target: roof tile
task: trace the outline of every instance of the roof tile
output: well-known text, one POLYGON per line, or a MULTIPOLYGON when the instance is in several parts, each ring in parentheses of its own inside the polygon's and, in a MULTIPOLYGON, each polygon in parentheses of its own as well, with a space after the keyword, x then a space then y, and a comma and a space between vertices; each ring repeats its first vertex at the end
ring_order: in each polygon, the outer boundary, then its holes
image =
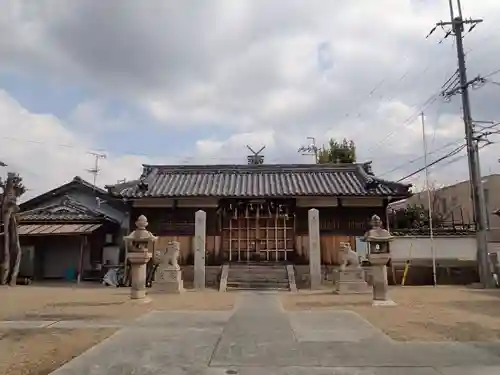
POLYGON ((110 191, 115 195, 125 198, 160 197, 264 197, 309 196, 396 196, 406 197, 410 195, 408 191, 410 185, 401 184, 378 179, 366 170, 364 165, 358 164, 346 165, 260 165, 256 166, 246 165, 176 166, 153 166, 145 165, 143 174, 136 184, 130 184, 123 186, 110 187, 110 191), (375 183, 373 188, 368 187, 370 183, 375 183))

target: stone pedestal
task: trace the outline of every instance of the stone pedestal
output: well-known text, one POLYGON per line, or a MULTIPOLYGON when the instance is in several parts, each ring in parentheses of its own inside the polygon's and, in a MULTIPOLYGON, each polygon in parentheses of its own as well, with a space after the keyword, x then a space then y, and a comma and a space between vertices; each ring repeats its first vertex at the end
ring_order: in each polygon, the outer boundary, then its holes
POLYGON ((146 299, 146 281, 147 269, 146 265, 150 258, 151 258, 151 254, 146 252, 142 253, 128 253, 128 259, 131 265, 131 291, 130 298, 135 300, 142 299, 146 299))
POLYGON ((335 286, 334 293, 339 294, 367 294, 371 292, 365 280, 364 270, 361 268, 346 268, 346 269, 337 271, 335 274, 335 286))
POLYGON ((321 255, 320 244, 319 221, 319 211, 316 209, 310 209, 308 213, 309 256, 310 270, 310 288, 314 290, 315 289, 320 289, 321 285, 321 255))
POLYGON ((387 269, 387 265, 373 265, 372 268, 373 297, 374 304, 376 304, 375 301, 389 301, 388 296, 388 288, 387 269))
POLYGON ((163 268, 160 266, 157 270, 155 276, 155 281, 153 284, 152 290, 154 293, 177 294, 182 293, 184 290, 183 286, 182 273, 180 269, 167 268, 163 268))

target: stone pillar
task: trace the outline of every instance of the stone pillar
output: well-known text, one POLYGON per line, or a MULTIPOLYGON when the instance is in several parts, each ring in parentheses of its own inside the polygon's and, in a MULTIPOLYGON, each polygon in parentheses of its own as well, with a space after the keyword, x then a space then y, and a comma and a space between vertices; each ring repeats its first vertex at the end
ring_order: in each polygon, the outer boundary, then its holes
POLYGON ((320 244, 319 221, 319 211, 316 209, 310 209, 308 213, 309 243, 309 252, 310 274, 310 289, 319 289, 321 285, 321 255, 320 244))
POLYGON ((147 263, 152 256, 148 253, 132 253, 128 256, 131 266, 131 291, 130 298, 133 299, 138 300, 146 298, 146 285, 147 267, 147 263))
POLYGON ((205 268, 206 234, 206 212, 202 210, 198 210, 195 215, 195 239, 194 270, 194 288, 200 290, 205 289, 205 268))

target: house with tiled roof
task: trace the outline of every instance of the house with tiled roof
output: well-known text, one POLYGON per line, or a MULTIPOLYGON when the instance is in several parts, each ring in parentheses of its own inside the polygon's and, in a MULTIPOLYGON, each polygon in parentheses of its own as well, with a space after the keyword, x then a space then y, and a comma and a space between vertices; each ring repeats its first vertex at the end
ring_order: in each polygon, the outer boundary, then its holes
POLYGON ((18 230, 23 253, 19 275, 36 279, 71 279, 75 280, 98 279, 103 275, 103 266, 107 261, 115 265, 119 263, 121 240, 128 227, 128 209, 122 202, 110 199, 108 192, 89 183, 77 176, 73 180, 20 204, 19 223, 18 230))
POLYGON ((181 242, 181 264, 191 264, 193 259, 195 220, 195 211, 202 210, 206 212, 206 265, 230 262, 307 262, 308 252, 308 211, 312 208, 319 209, 322 264, 334 264, 338 262, 341 242, 351 242, 352 247, 356 247, 356 238, 362 235, 368 228, 370 218, 374 213, 385 219, 386 207, 390 202, 410 197, 410 186, 380 179, 373 174, 370 163, 359 164, 260 164, 238 165, 144 165, 142 175, 134 181, 107 187, 111 196, 129 203, 131 226, 141 213, 148 218, 150 231, 160 237, 158 246, 164 246, 168 240, 175 239, 181 242))

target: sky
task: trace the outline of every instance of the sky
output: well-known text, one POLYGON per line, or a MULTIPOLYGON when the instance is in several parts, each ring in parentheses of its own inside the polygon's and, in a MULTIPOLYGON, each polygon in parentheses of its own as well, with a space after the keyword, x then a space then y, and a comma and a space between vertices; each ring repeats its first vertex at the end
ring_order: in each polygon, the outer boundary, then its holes
MULTIPOLYGON (((327 144, 329 138, 355 140, 359 162, 372 161, 375 175, 395 181, 424 166, 420 111, 424 111, 430 162, 463 143, 464 133, 459 95, 447 102, 436 94, 457 69, 455 43, 440 27, 429 38, 425 37, 437 22, 450 20, 448 0, 357 0, 345 1, 307 0, 206 0, 149 1, 119 0, 96 1, 86 0, 3 0, 0 22, 0 160, 8 164, 4 171, 20 172, 28 189, 25 200, 71 180, 76 174, 92 182, 95 151, 107 155, 99 163, 98 186, 138 178, 144 164, 225 164, 246 162, 247 144, 256 150, 263 146, 266 163, 311 163, 314 157, 301 155, 298 148, 309 143, 306 137, 315 137, 317 145, 327 144)), ((462 0, 463 15, 485 20, 464 38, 469 78, 500 70, 500 3, 496 0, 462 0)), ((500 84, 489 83, 471 92, 473 119, 487 121, 500 120, 500 84)), ((468 179, 467 158, 449 159, 430 170, 433 184, 444 185, 468 179)), ((482 174, 499 173, 500 146, 495 143, 481 150, 482 174)), ((422 173, 404 181, 422 187, 422 173)), ((500 82, 500 73, 488 77, 500 82)), ((500 141, 500 136, 492 135, 490 141, 500 141)))

